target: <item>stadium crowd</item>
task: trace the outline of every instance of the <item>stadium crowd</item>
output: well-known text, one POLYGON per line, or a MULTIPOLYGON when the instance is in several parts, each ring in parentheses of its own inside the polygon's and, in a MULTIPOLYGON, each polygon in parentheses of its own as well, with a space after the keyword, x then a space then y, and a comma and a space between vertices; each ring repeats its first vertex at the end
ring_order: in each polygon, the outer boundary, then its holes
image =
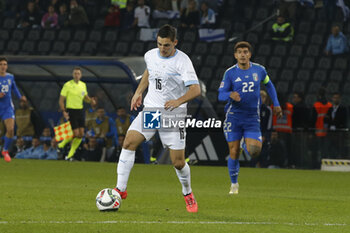
POLYGON ((56 29, 69 27, 73 29, 78 29, 90 27, 95 20, 104 16, 104 26, 126 29, 138 27, 150 27, 150 19, 168 19, 181 18, 181 25, 184 27, 192 27, 196 26, 207 27, 213 27, 216 22, 216 16, 218 8, 223 3, 220 1, 188 0, 107 0, 100 1, 94 0, 27 0, 23 1, 15 0, 0 0, 0 16, 6 18, 15 18, 18 23, 17 28, 26 29, 36 28, 51 29, 56 29))

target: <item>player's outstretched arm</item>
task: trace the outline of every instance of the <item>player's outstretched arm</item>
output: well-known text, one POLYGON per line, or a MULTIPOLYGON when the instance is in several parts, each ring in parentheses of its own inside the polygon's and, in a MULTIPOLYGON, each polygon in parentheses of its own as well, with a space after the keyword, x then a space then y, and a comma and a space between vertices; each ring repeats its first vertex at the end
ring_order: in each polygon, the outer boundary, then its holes
POLYGON ((197 97, 201 94, 201 92, 199 84, 194 84, 189 86, 189 90, 182 96, 179 98, 175 100, 170 100, 165 103, 164 107, 167 111, 168 109, 172 110, 189 101, 197 97))
POLYGON ((275 115, 279 118, 283 117, 282 116, 282 110, 279 103, 277 96, 276 90, 273 84, 269 78, 270 77, 266 76, 264 83, 266 87, 268 93, 273 102, 274 107, 273 110, 274 115, 275 115))
POLYGON ((138 86, 132 99, 131 102, 130 110, 137 110, 137 108, 141 106, 142 102, 142 95, 144 91, 145 91, 148 86, 149 82, 148 81, 149 73, 147 69, 143 73, 141 81, 138 86))
POLYGON ((22 97, 22 96, 19 91, 15 81, 13 79, 13 83, 11 87, 11 88, 13 92, 14 94, 15 92, 15 94, 20 100, 22 97))

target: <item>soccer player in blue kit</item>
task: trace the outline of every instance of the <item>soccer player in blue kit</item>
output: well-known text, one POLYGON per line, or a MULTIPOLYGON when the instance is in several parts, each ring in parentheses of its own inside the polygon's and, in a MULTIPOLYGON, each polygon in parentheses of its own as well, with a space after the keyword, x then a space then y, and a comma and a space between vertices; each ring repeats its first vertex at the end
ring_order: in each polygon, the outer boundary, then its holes
POLYGON ((8 152, 8 149, 13 139, 14 135, 15 116, 14 111, 14 106, 12 102, 11 93, 13 91, 15 95, 23 101, 27 101, 26 97, 21 95, 15 83, 14 76, 7 72, 8 65, 7 58, 3 57, 0 57, 0 119, 4 121, 6 129, 6 134, 4 138, 4 144, 3 149, 1 153, 4 158, 5 162, 10 162, 11 158, 8 152))
POLYGON ((226 118, 224 124, 224 132, 226 140, 228 144, 230 155, 228 161, 228 167, 231 183, 229 194, 238 194, 239 185, 238 183, 239 163, 240 141, 244 137, 248 152, 253 158, 259 156, 262 146, 262 138, 260 128, 260 83, 263 82, 265 84, 267 91, 273 102, 274 106, 273 112, 280 118, 282 115, 282 110, 278 101, 276 91, 264 67, 256 63, 250 62, 251 54, 251 46, 248 42, 240 41, 234 47, 234 56, 237 61, 237 64, 227 69, 220 84, 218 97, 219 101, 227 101, 225 108, 226 118))

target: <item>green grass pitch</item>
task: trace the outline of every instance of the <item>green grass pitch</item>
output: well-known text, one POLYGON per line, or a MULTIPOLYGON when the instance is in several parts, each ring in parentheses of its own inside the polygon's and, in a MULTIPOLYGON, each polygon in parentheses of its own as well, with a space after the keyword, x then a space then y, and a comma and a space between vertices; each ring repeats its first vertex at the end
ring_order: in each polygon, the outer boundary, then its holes
POLYGON ((181 191, 181 186, 172 167, 165 165, 135 165, 130 176, 128 188, 128 198, 124 200, 118 212, 98 212, 95 203, 95 197, 102 188, 114 187, 116 179, 116 163, 101 163, 50 161, 14 160, 8 164, 0 159, 0 232, 164 232, 238 232, 257 233, 310 232, 321 233, 350 232, 350 173, 341 173, 301 170, 277 170, 242 168, 239 176, 240 190, 239 196, 228 196, 230 182, 227 167, 192 166, 192 187, 199 205, 199 212, 195 214, 187 213, 181 191))

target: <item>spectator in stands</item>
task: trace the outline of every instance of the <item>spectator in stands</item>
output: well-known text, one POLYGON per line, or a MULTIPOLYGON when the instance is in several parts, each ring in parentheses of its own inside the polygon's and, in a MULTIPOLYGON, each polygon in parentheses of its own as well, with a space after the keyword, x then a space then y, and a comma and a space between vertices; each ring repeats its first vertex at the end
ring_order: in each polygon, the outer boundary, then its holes
POLYGON ((90 121, 90 124, 88 125, 88 129, 91 133, 90 134, 94 136, 97 140, 99 144, 107 147, 108 148, 112 146, 113 142, 112 140, 116 133, 114 123, 112 119, 105 115, 105 111, 103 107, 99 107, 97 110, 97 117, 94 121, 90 121))
POLYGON ((149 22, 150 14, 151 10, 149 6, 145 5, 144 0, 138 0, 138 5, 135 9, 134 14, 134 21, 133 26, 136 26, 142 28, 149 28, 150 26, 149 22))
POLYGON ((293 106, 292 119, 292 123, 293 133, 291 139, 290 145, 291 145, 289 154, 290 153, 295 156, 296 166, 299 160, 298 160, 305 151, 305 148, 301 146, 307 139, 306 135, 307 135, 306 131, 308 127, 309 121, 310 115, 309 117, 310 112, 306 105, 304 101, 304 97, 303 93, 299 92, 294 92, 293 95, 292 100, 293 106))
POLYGON ((278 16, 276 22, 272 25, 272 29, 270 33, 271 35, 272 40, 275 41, 290 42, 293 40, 294 34, 294 29, 290 22, 287 22, 285 18, 282 16, 278 16))
POLYGON ((209 9, 208 3, 204 1, 204 2, 201 3, 201 11, 200 26, 204 28, 212 28, 215 26, 216 20, 215 12, 210 8, 209 9))
POLYGON ((125 135, 119 135, 118 133, 118 141, 113 150, 109 151, 107 151, 106 157, 106 161, 111 162, 115 162, 119 160, 119 158, 122 148, 125 137, 125 135))
POLYGON ((134 6, 133 2, 129 1, 128 2, 126 8, 121 9, 121 28, 124 29, 129 29, 133 27, 134 19, 134 6))
POLYGON ((193 28, 198 27, 200 24, 200 13, 198 9, 196 4, 197 4, 195 0, 188 0, 188 4, 181 12, 181 19, 180 17, 181 23, 181 27, 188 28, 186 27, 193 28))
POLYGON ((119 107, 117 110, 117 117, 115 121, 115 123, 117 130, 118 135, 126 135, 126 133, 133 119, 133 117, 129 114, 127 114, 126 109, 123 107, 119 107))
POLYGON ((45 141, 43 144, 43 152, 40 156, 39 159, 53 160, 57 160, 58 158, 57 147, 57 143, 55 139, 53 138, 49 141, 45 141))
POLYGON ((346 107, 341 104, 341 97, 340 93, 337 92, 332 95, 332 107, 328 110, 327 117, 328 125, 330 130, 332 131, 340 129, 346 129, 347 127, 347 111, 346 107))
POLYGON ((321 160, 325 155, 326 150, 327 152, 326 145, 326 138, 328 127, 326 120, 325 122, 325 117, 332 105, 326 98, 326 89, 322 87, 318 90, 317 100, 313 106, 311 120, 311 128, 315 128, 315 134, 316 136, 313 145, 313 154, 312 156, 313 168, 319 168, 320 166, 321 160))
POLYGON ((154 10, 152 15, 154 19, 159 18, 169 18, 167 19, 179 18, 179 12, 177 11, 177 7, 175 3, 176 9, 173 9, 173 7, 172 0, 152 0, 154 10))
POLYGON ((132 2, 129 0, 130 1, 126 0, 111 0, 111 5, 116 6, 118 6, 120 10, 125 8, 127 7, 127 3, 132 2))
POLYGON ((40 135, 40 140, 42 143, 46 142, 50 142, 52 139, 51 131, 49 127, 45 127, 43 130, 41 137, 40 135))
POLYGON ((58 25, 58 16, 55 10, 54 6, 50 5, 48 8, 48 12, 43 16, 41 23, 42 28, 47 29, 52 29, 57 27, 58 25))
POLYGON ((70 3, 69 23, 69 26, 76 28, 78 28, 85 27, 89 25, 89 20, 86 13, 85 9, 82 6, 78 5, 77 1, 75 0, 71 0, 70 3))
POLYGON ((326 55, 340 55, 345 53, 348 52, 348 43, 347 39, 343 33, 340 30, 339 26, 335 25, 333 25, 331 30, 331 34, 328 39, 327 44, 325 51, 326 55))
POLYGON ((27 8, 21 15, 20 23, 18 26, 18 28, 39 28, 40 26, 41 16, 39 11, 36 7, 35 2, 33 2, 29 1, 27 4, 27 8))
POLYGON ((95 120, 97 117, 98 102, 98 98, 94 96, 90 97, 92 98, 96 101, 95 102, 90 104, 92 106, 86 110, 85 113, 85 127, 89 127, 87 126, 91 124, 91 122, 95 121, 95 120))
POLYGON ((328 111, 327 115, 325 119, 328 125, 329 129, 329 155, 335 158, 343 158, 347 155, 347 151, 342 148, 345 144, 346 132, 348 131, 347 124, 348 117, 347 115, 347 111, 346 107, 341 104, 341 97, 340 93, 334 93, 332 96, 332 107, 328 111))
POLYGON ((16 154, 25 150, 26 149, 25 144, 25 143, 22 137, 17 137, 16 142, 11 151, 13 152, 10 154, 15 155, 16 155, 16 154))
POLYGON ((279 4, 279 14, 289 20, 294 21, 296 13, 297 5, 299 2, 299 0, 281 0, 279 4))
POLYGON ((84 146, 84 149, 81 156, 82 161, 100 161, 102 154, 102 147, 97 143, 97 139, 94 137, 89 137, 89 140, 86 146, 84 146))
POLYGON ((120 25, 120 10, 118 6, 110 6, 108 10, 108 14, 105 17, 104 26, 107 27, 119 27, 120 25))
POLYGON ((293 130, 303 131, 307 129, 308 128, 309 120, 309 110, 306 105, 304 101, 304 94, 300 92, 294 92, 292 101, 293 103, 293 107, 292 122, 293 130))
POLYGON ((20 159, 38 159, 41 157, 39 156, 43 154, 43 147, 44 146, 40 145, 40 141, 38 137, 36 135, 32 140, 32 147, 28 148, 23 151, 16 154, 15 158, 20 159))
POLYGON ((61 4, 59 7, 58 24, 59 27, 62 28, 68 26, 69 22, 69 15, 67 11, 67 5, 65 4, 61 4))
POLYGON ((26 144, 26 145, 30 145, 32 141, 32 137, 35 135, 39 135, 39 129, 36 129, 36 122, 38 122, 38 117, 36 113, 35 114, 34 109, 28 106, 28 102, 23 100, 20 100, 19 108, 15 110, 16 135, 18 137, 22 137, 26 144))

